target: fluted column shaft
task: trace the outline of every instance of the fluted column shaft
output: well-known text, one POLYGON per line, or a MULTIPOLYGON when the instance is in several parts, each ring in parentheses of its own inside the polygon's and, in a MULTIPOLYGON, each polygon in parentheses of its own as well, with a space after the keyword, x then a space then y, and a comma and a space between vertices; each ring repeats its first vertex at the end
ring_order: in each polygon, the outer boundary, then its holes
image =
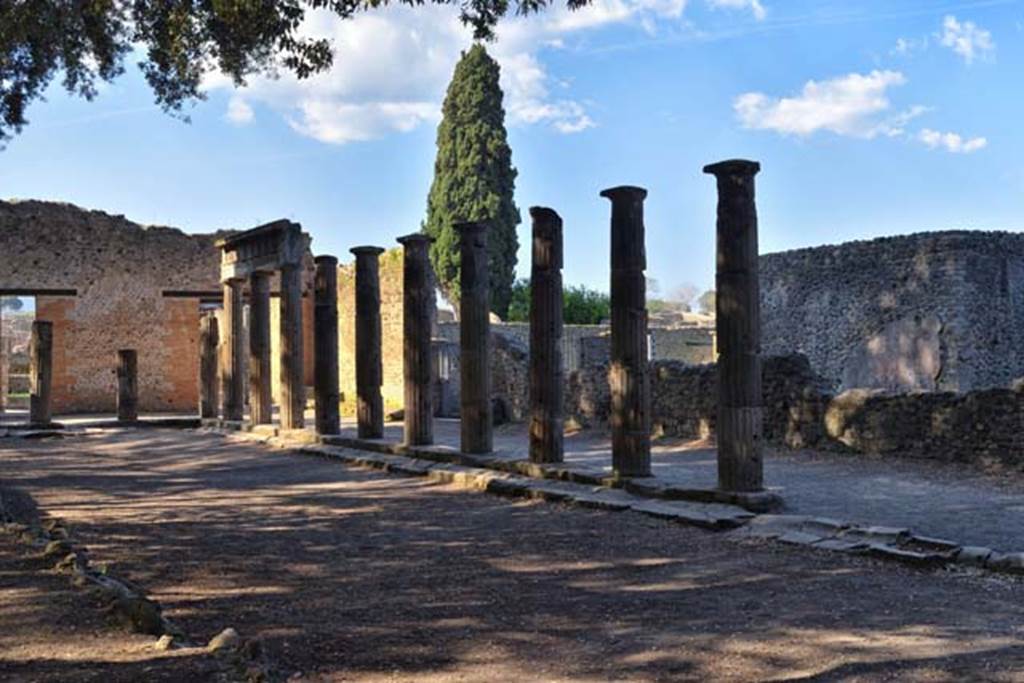
POLYGON ((763 404, 760 353, 761 338, 758 269, 757 221, 754 178, 760 167, 756 161, 732 160, 706 166, 703 172, 715 175, 718 189, 716 271, 716 334, 718 353, 718 396, 717 440, 719 487, 724 490, 745 492, 762 490, 763 484, 762 421, 763 404))
POLYGON ((403 265, 403 340, 404 396, 405 400, 404 417, 404 440, 407 445, 425 445, 433 443, 433 366, 431 354, 431 338, 435 307, 434 279, 432 273, 428 251, 432 238, 418 232, 398 239, 404 248, 403 265))
POLYGON ((52 374, 53 326, 51 322, 37 320, 32 323, 30 345, 30 423, 44 425, 52 422, 52 374))
POLYGON ((271 375, 270 272, 257 271, 250 275, 249 332, 249 361, 248 366, 250 419, 253 424, 270 424, 272 420, 272 379, 271 375))
POLYGON ((493 450, 493 423, 491 397, 491 362, 489 260, 487 241, 488 224, 483 222, 465 222, 454 226, 459 236, 461 260, 460 271, 460 406, 461 450, 467 453, 488 453, 493 450))
POLYGON ((243 339, 244 331, 243 308, 243 279, 232 279, 224 282, 224 316, 225 320, 221 361, 221 375, 223 408, 221 413, 224 420, 241 421, 243 416, 245 383, 244 370, 245 345, 243 339))
POLYGON ((285 265, 280 272, 281 291, 280 300, 280 416, 282 429, 301 429, 305 426, 304 415, 305 407, 304 358, 302 314, 302 269, 296 265, 285 265))
POLYGON ((564 376, 562 352, 563 324, 563 284, 562 280, 563 252, 562 220, 554 210, 543 207, 533 207, 529 210, 533 221, 531 281, 529 379, 530 413, 529 436, 529 452, 531 461, 539 463, 556 463, 563 461, 563 408, 564 376))
POLYGON ((356 308, 355 343, 358 437, 363 438, 382 438, 384 433, 384 413, 381 387, 383 378, 382 357, 382 329, 380 305, 379 256, 384 251, 381 247, 365 246, 350 249, 355 258, 355 304, 356 308))
POLYGON ((201 418, 215 418, 217 414, 219 398, 218 373, 217 369, 219 336, 217 320, 215 316, 209 313, 200 318, 200 376, 199 380, 200 394, 200 404, 199 409, 201 418))
POLYGON ((613 470, 617 477, 650 477, 650 387, 647 340, 645 229, 643 219, 643 202, 647 193, 643 188, 625 186, 605 190, 600 194, 612 201, 611 232, 611 362, 609 370, 611 397, 611 415, 613 470))
POLYGON ((138 420, 138 375, 137 352, 131 349, 122 349, 117 352, 117 417, 119 421, 131 422, 138 420))
POLYGON ((314 379, 316 431, 321 434, 339 434, 340 428, 339 350, 337 278, 338 260, 335 256, 316 256, 315 263, 316 267, 314 293, 314 379))

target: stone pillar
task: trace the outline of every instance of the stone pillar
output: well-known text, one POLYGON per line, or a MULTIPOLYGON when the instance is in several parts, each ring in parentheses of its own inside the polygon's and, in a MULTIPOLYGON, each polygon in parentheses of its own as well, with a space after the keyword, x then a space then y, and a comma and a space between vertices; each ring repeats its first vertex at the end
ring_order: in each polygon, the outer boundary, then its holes
POLYGON ((32 322, 30 348, 30 420, 32 424, 44 425, 52 422, 52 370, 53 326, 51 322, 37 320, 32 322))
POLYGON ((565 380, 562 355, 563 323, 563 287, 561 271, 563 264, 562 220, 554 210, 543 207, 531 207, 530 212, 533 222, 530 318, 529 390, 530 402, 529 451, 531 461, 539 463, 556 463, 563 461, 563 396, 565 380))
POLYGON ((431 339, 435 310, 435 285, 430 263, 428 250, 433 239, 421 233, 414 233, 397 239, 404 249, 403 264, 403 357, 405 405, 404 410, 404 441, 406 445, 428 445, 433 443, 433 366, 431 352, 431 339))
POLYGON ((613 463, 614 475, 621 477, 644 477, 651 475, 650 456, 650 381, 648 371, 648 356, 645 270, 646 266, 643 203, 647 193, 644 188, 624 186, 604 190, 600 195, 612 201, 611 232, 611 364, 609 369, 613 463))
POLYGON ((269 272, 257 271, 250 274, 249 325, 249 355, 248 372, 250 420, 253 425, 272 423, 272 388, 271 365, 270 282, 271 276, 269 272))
POLYGON ((383 376, 382 363, 382 331, 380 304, 379 257, 384 249, 372 246, 361 246, 350 250, 355 257, 355 290, 356 302, 355 343, 358 437, 363 438, 382 438, 384 434, 384 414, 381 388, 383 376))
POLYGON ((316 269, 314 288, 314 378, 316 431, 320 434, 338 434, 340 430, 339 349, 337 277, 338 260, 335 256, 322 255, 315 258, 316 269))
POLYGON ((719 488, 727 491, 748 492, 761 490, 763 486, 762 431, 762 383, 760 357, 760 317, 757 226, 754 177, 761 168, 757 161, 732 160, 706 166, 703 172, 715 175, 718 189, 716 273, 716 337, 718 352, 718 390, 717 441, 719 488))
POLYGON ((122 349, 117 352, 117 420, 124 422, 133 422, 138 420, 138 395, 137 352, 132 349, 122 349))
POLYGON ((281 390, 280 409, 282 429, 300 429, 304 427, 305 394, 304 381, 302 307, 302 269, 298 266, 288 265, 281 268, 280 323, 280 380, 281 390))
POLYGON ((0 297, 0 415, 5 414, 8 391, 8 363, 7 340, 4 334, 4 322, 3 309, 4 297, 0 297))
POLYGON ((219 335, 216 316, 211 313, 207 313, 201 318, 200 329, 200 376, 199 380, 200 394, 200 418, 215 418, 217 415, 219 392, 217 372, 219 335))
POLYGON ((491 360, 489 262, 487 239, 488 224, 484 222, 466 222, 454 225, 459 236, 461 261, 459 314, 460 328, 460 406, 461 450, 467 453, 490 453, 493 449, 493 423, 491 397, 491 360))
POLYGON ((244 369, 245 344, 243 339, 244 333, 243 306, 243 279, 232 279, 224 282, 224 313, 225 323, 224 327, 221 375, 223 408, 222 415, 224 420, 241 421, 243 417, 245 384, 244 369))

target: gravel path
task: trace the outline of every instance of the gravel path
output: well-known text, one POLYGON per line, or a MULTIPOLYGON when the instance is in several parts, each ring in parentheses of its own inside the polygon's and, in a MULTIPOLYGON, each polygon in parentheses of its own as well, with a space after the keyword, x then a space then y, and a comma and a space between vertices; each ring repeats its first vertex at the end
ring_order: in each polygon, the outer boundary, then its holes
MULTIPOLYGON (((116 572, 147 588, 191 637, 205 640, 227 626, 260 639, 282 676, 312 681, 554 681, 803 680, 826 681, 1024 679, 1024 583, 1003 577, 955 572, 920 572, 887 563, 816 553, 675 526, 638 515, 578 509, 462 492, 410 478, 394 477, 194 432, 146 429, 42 441, 0 440, 0 483, 27 492, 45 512, 64 517, 97 562, 110 561, 116 572)), ((0 572, 0 680, 175 680, 180 658, 152 657, 145 676, 94 622, 84 643, 97 638, 96 648, 58 649, 68 634, 41 626, 62 620, 49 596, 62 591, 49 574, 26 572, 6 548, 0 572)), ((197 659, 192 681, 213 677, 197 659)))

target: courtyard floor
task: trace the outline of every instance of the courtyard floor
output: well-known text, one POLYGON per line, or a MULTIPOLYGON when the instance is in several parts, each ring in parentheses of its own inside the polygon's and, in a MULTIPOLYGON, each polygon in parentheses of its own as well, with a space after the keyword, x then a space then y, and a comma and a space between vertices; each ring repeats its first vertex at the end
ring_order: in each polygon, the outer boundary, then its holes
MULTIPOLYGON (((92 560, 144 587, 188 635, 201 643, 229 625, 246 637, 259 637, 277 676, 311 681, 758 680, 1021 680, 1024 676, 1024 586, 1019 579, 965 570, 922 571, 868 559, 820 553, 679 526, 638 515, 511 500, 361 469, 193 431, 148 429, 91 432, 62 439, 0 439, 0 485, 9 501, 67 519, 75 539, 88 546, 92 560)), ((198 650, 155 652, 150 638, 117 633, 64 578, 42 569, 7 538, 0 536, 0 680, 216 680, 225 675, 215 658, 198 650)))

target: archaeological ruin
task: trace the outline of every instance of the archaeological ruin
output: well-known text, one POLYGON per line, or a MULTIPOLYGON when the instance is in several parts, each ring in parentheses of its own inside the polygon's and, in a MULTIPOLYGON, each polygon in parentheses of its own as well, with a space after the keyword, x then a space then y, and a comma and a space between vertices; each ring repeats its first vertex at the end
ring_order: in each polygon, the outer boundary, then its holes
MULTIPOLYGON (((562 462, 564 427, 607 429, 611 435, 611 470, 621 478, 651 475, 651 438, 666 436, 716 441, 721 490, 754 492, 763 489, 763 444, 838 447, 873 453, 942 452, 944 457, 1004 462, 1006 449, 1018 449, 1015 421, 1021 413, 1024 363, 1013 350, 1024 331, 1024 236, 1006 233, 938 232, 758 255, 753 162, 727 161, 704 168, 718 182, 716 328, 698 325, 652 326, 645 302, 644 188, 616 187, 600 193, 610 201, 611 320, 601 325, 565 325, 562 319, 562 220, 552 208, 533 207, 530 323, 493 321, 488 309, 487 223, 460 224, 462 267, 460 320, 439 323, 428 237, 417 232, 399 239, 399 248, 355 246, 349 264, 329 255, 313 256, 310 239, 296 222, 278 221, 254 228, 193 235, 172 228, 139 226, 121 217, 43 201, 0 202, 0 296, 34 296, 36 317, 26 355, 29 417, 34 424, 77 413, 113 413, 124 423, 145 414, 195 414, 227 424, 302 429, 309 406, 317 434, 340 434, 343 419, 354 418, 359 439, 384 439, 387 420, 401 419, 406 446, 432 445, 436 418, 460 418, 462 453, 488 454, 494 449, 494 426, 507 421, 526 422, 529 458, 538 464, 562 462)), ((4 353, 0 377, 7 387, 15 382, 4 353)))

